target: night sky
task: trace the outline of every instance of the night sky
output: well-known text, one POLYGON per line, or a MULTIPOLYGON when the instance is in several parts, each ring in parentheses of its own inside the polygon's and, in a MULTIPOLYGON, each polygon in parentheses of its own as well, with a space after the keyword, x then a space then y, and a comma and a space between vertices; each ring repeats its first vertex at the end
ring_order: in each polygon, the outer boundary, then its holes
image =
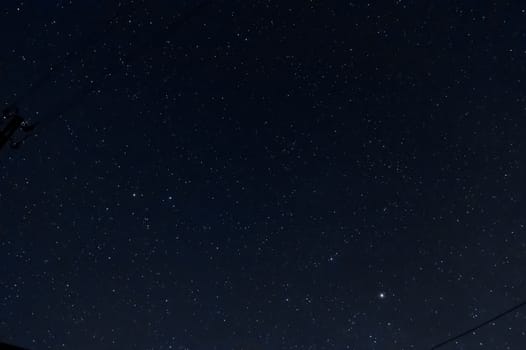
MULTIPOLYGON (((522 1, 312 1, 302 0, 204 1, 8 1, 2 1, 0 27, 0 96, 3 106, 16 102, 23 117, 42 122, 19 150, 6 148, 0 154, 0 340, 33 349, 135 349, 222 350, 425 349, 526 299, 526 4, 522 1)), ((521 309, 443 349, 526 349, 526 310, 521 309)))

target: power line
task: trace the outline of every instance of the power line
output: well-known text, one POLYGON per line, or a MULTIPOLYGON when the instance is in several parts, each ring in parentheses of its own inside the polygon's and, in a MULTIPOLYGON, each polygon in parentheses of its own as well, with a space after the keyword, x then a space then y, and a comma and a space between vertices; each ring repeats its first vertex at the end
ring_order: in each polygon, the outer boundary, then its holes
POLYGON ((434 350, 459 339, 474 332, 479 329, 497 320, 526 305, 526 299, 520 303, 504 311, 488 320, 485 321, 469 329, 447 339, 437 344, 430 348, 430 350, 434 350))
POLYGON ((0 349, 5 350, 25 350, 25 349, 12 345, 6 343, 0 342, 0 349))

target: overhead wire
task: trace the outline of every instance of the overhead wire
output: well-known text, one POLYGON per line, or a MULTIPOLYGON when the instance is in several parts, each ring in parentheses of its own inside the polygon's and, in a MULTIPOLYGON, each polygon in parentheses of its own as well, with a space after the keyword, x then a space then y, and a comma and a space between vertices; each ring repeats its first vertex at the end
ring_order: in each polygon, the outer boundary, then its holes
POLYGON ((501 318, 525 306, 526 306, 526 300, 525 300, 508 309, 485 321, 480 323, 473 327, 469 329, 450 337, 443 341, 431 347, 430 350, 435 350, 460 339, 466 336, 471 334, 487 325, 492 323, 501 318))

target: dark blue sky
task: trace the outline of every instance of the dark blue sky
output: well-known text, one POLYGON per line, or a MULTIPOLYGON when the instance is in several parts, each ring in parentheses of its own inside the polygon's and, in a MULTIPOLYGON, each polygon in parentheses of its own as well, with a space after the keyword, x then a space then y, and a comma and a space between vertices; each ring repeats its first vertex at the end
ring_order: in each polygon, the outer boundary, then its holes
MULTIPOLYGON (((519 1, 443 1, 342 2, 302 1, 166 1, 100 2, 92 1, 5 2, 1 10, 0 95, 5 106, 16 101, 24 117, 42 121, 36 136, 28 139, 20 150, 2 150, 0 160, 0 339, 33 349, 310 349, 424 349, 521 301, 526 297, 525 137, 526 125, 526 7, 519 1)), ((523 349, 526 342, 526 311, 520 310, 445 349, 523 349)))

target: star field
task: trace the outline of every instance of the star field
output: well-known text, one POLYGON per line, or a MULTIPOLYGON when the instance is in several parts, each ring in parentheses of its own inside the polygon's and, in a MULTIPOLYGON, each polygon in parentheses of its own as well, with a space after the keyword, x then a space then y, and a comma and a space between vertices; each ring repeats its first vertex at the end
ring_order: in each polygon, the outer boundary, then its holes
MULTIPOLYGON (((526 232, 526 142, 526 6, 518 1, 447 2, 397 1, 385 2, 259 1, 42 1, 33 3, 7 0, 0 11, 0 35, 4 48, 0 56, 0 95, 5 106, 16 101, 24 117, 41 123, 20 149, 3 149, 0 158, 0 340, 32 349, 155 349, 222 350, 425 349, 526 299, 526 232)), ((520 309, 443 349, 523 349, 526 342, 526 310, 520 309)))

